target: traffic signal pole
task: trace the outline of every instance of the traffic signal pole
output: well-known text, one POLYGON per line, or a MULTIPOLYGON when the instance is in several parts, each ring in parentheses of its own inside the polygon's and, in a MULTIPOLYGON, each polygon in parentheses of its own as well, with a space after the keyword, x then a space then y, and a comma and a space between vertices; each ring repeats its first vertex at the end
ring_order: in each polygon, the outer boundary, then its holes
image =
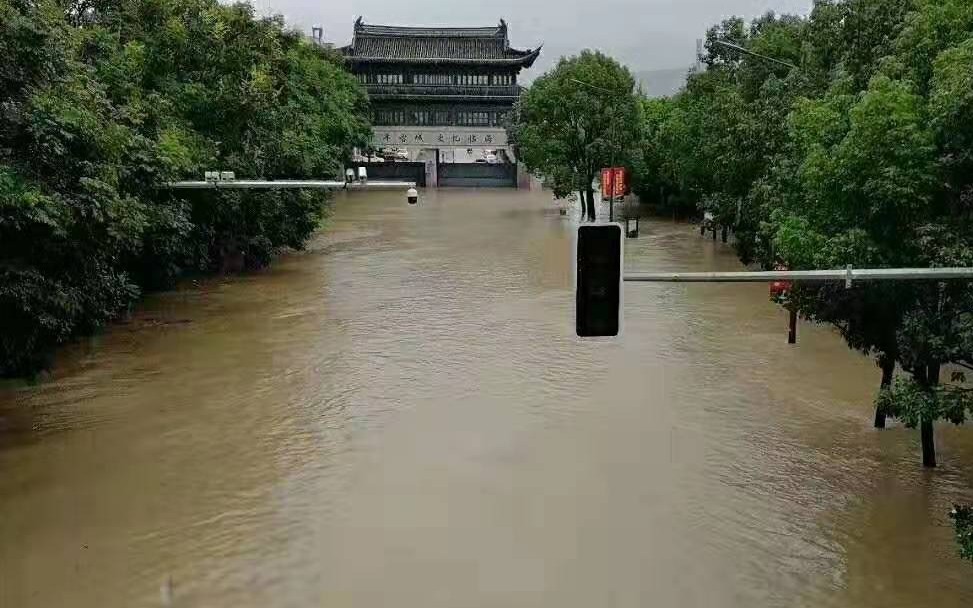
MULTIPOLYGON (((844 282, 846 288, 852 288, 855 282, 869 281, 931 281, 960 280, 973 281, 973 268, 905 268, 855 269, 850 265, 842 269, 794 271, 686 272, 623 272, 623 247, 621 226, 617 224, 595 224, 579 227, 575 254, 576 272, 576 313, 577 335, 584 337, 602 337, 617 336, 620 332, 624 283, 767 283, 782 282, 803 283, 826 282, 844 282)), ((796 340, 796 311, 792 311, 789 338, 792 343, 796 340)))
POLYGON ((625 273, 623 280, 627 282, 680 283, 759 283, 780 281, 811 282, 844 281, 849 289, 855 281, 924 280, 973 279, 973 268, 926 268, 858 269, 849 266, 842 270, 727 272, 702 272, 690 273, 668 272, 647 272, 625 273))

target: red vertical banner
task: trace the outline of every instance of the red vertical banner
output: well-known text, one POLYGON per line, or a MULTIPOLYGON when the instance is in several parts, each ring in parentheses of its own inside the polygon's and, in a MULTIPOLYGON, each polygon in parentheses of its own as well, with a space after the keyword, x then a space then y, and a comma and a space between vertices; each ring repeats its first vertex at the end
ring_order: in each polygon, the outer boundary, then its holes
POLYGON ((612 169, 614 176, 612 181, 614 188, 614 195, 616 198, 623 197, 627 194, 627 173, 624 167, 617 167, 612 169))
POLYGON ((612 194, 614 179, 614 170, 611 168, 603 168, 601 174, 602 197, 605 199, 609 198, 612 194))
POLYGON ((625 168, 621 167, 603 168, 601 174, 602 196, 605 199, 612 197, 618 198, 623 197, 627 194, 627 173, 625 168))

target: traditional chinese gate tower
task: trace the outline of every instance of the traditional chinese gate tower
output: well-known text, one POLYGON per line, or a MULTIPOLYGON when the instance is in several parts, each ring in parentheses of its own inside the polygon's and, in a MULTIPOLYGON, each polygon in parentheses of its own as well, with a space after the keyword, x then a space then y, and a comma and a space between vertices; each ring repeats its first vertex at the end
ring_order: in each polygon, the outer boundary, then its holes
POLYGON ((541 50, 518 50, 510 46, 507 25, 502 19, 498 26, 485 28, 427 28, 368 25, 359 18, 355 23, 352 44, 341 49, 351 70, 367 88, 372 104, 375 129, 374 148, 407 150, 410 160, 438 164, 439 185, 516 185, 513 151, 508 148, 504 123, 521 90, 516 81, 521 70, 532 66, 541 50), (495 151, 499 163, 491 166, 483 163, 489 153, 495 151))

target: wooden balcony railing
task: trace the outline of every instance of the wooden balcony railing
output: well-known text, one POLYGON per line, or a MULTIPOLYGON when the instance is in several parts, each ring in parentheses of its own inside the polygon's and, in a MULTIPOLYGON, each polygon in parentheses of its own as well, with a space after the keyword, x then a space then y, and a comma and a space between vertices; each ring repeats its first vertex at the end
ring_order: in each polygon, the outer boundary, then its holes
POLYGON ((393 84, 366 84, 366 89, 371 97, 376 98, 462 98, 485 99, 516 99, 520 94, 523 88, 518 85, 506 86, 494 86, 490 85, 482 86, 394 84, 393 84))

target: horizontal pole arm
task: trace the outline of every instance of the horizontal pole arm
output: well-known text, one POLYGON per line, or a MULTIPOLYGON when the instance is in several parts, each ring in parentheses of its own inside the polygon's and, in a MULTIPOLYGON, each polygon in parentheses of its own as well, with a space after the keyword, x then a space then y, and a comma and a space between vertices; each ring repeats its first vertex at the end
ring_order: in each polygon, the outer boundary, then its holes
POLYGON ((973 279, 973 268, 934 268, 930 269, 912 268, 902 269, 855 269, 833 270, 736 272, 707 272, 691 273, 669 272, 646 272, 626 273, 623 278, 627 282, 706 283, 754 283, 784 281, 812 282, 817 281, 847 281, 920 280, 973 279))
POLYGON ((186 181, 168 182, 161 187, 165 189, 286 189, 361 190, 405 189, 416 187, 415 182, 403 181, 380 181, 356 182, 348 183, 340 181, 296 180, 229 180, 225 181, 186 181))

